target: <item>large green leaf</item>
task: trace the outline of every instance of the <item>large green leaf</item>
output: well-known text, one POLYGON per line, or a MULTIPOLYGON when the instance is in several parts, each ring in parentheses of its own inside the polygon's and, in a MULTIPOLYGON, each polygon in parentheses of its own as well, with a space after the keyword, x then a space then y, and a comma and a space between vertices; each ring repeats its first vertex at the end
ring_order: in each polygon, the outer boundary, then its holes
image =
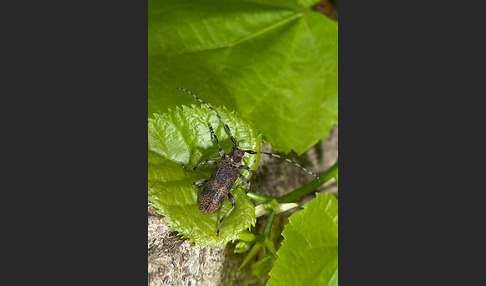
MULTIPOLYGON (((235 196, 236 204, 235 208, 222 224, 219 238, 215 234, 220 219, 229 209, 231 205, 227 198, 218 210, 211 214, 206 214, 198 209, 197 202, 203 187, 192 188, 192 183, 200 179, 209 179, 214 167, 206 165, 194 171, 188 171, 182 168, 181 162, 187 166, 192 167, 207 159, 221 160, 216 143, 209 130, 208 123, 213 127, 214 131, 226 153, 230 151, 232 144, 227 131, 218 118, 205 106, 189 108, 184 106, 163 114, 155 114, 149 119, 148 128, 148 196, 154 206, 174 230, 198 244, 207 245, 221 245, 237 238, 238 233, 256 223, 254 206, 241 187, 244 183, 239 178, 230 192, 235 196)), ((234 112, 230 112, 223 108, 218 108, 217 111, 230 127, 241 149, 261 150, 261 139, 257 132, 249 123, 234 112)), ((254 170, 260 158, 256 155, 245 155, 242 162, 254 170)), ((242 173, 248 178, 252 177, 248 171, 242 173)))
POLYGON ((277 251, 278 257, 270 273, 270 278, 267 285, 338 285, 338 203, 336 198, 332 194, 328 193, 323 194, 317 193, 315 198, 303 206, 304 209, 295 213, 289 217, 289 222, 282 233, 284 237, 281 248, 277 251))
POLYGON ((240 0, 215 1, 203 0, 149 0, 148 35, 148 114, 165 112, 169 108, 194 103, 194 99, 181 90, 175 90, 180 86, 187 88, 207 102, 217 106, 225 106, 231 110, 235 110, 254 124, 274 148, 286 153, 293 149, 301 154, 320 139, 324 139, 337 119, 338 27, 336 22, 315 11, 310 7, 319 0, 285 0, 250 1, 240 0))

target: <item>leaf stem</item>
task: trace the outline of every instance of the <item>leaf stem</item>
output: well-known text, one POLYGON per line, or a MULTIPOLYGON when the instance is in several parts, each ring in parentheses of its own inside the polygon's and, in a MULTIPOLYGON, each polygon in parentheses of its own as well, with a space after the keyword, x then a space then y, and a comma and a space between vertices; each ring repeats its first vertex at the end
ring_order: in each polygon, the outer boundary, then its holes
POLYGON ((269 237, 270 235, 271 229, 275 218, 275 214, 273 210, 269 210, 269 211, 266 224, 262 234, 263 237, 269 237))
POLYGON ((249 198, 260 202, 265 203, 273 199, 273 197, 266 196, 257 194, 252 192, 248 192, 247 195, 249 198))
MULTIPOLYGON (((287 194, 277 198, 276 199, 272 197, 257 194, 252 192, 248 192, 247 196, 252 199, 264 203, 268 203, 274 199, 273 203, 289 203, 299 199, 304 196, 314 191, 321 185, 333 178, 337 176, 338 172, 338 161, 336 161, 334 165, 325 172, 319 176, 321 182, 317 181, 313 181, 287 194)), ((257 236, 256 240, 262 242, 267 238, 269 238, 273 223, 276 215, 272 207, 267 205, 266 207, 269 211, 266 224, 262 234, 257 236)))
POLYGON ((334 165, 325 172, 319 176, 321 182, 315 180, 293 191, 282 196, 277 198, 278 203, 288 203, 293 202, 310 193, 314 191, 321 185, 328 181, 337 175, 338 171, 338 161, 336 161, 334 165))

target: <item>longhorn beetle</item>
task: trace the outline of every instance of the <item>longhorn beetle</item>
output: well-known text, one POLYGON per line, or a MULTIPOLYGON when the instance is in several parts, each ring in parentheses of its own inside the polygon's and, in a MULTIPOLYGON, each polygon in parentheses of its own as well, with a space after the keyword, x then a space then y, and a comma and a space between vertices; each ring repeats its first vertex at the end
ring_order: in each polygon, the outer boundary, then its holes
POLYGON ((242 158, 245 153, 252 154, 262 154, 282 159, 295 165, 312 175, 320 182, 319 177, 314 173, 310 171, 293 161, 280 155, 264 152, 258 152, 251 150, 244 150, 240 149, 230 129, 226 123, 214 109, 187 89, 178 86, 178 89, 184 90, 211 110, 220 120, 224 124, 230 135, 233 146, 229 154, 226 155, 220 146, 219 141, 211 126, 208 122, 209 131, 215 139, 219 149, 219 154, 224 159, 218 162, 211 160, 207 160, 200 163, 193 168, 188 168, 182 163, 183 168, 189 171, 193 171, 205 164, 216 166, 209 180, 207 179, 202 179, 195 182, 191 187, 200 186, 206 183, 202 192, 199 198, 198 205, 199 210, 208 214, 212 213, 220 207, 227 196, 232 206, 224 215, 219 222, 217 230, 218 237, 221 224, 226 217, 235 208, 235 200, 230 191, 238 177, 245 183, 249 183, 248 179, 240 173, 240 170, 246 170, 253 174, 255 172, 248 167, 242 164, 242 158))

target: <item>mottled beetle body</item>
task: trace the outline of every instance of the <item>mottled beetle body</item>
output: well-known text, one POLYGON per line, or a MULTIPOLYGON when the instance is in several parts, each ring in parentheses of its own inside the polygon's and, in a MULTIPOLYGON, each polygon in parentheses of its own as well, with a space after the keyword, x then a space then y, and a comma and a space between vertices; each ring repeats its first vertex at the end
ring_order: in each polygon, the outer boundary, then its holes
POLYGON ((182 164, 183 168, 189 171, 193 171, 205 164, 212 165, 217 165, 209 179, 202 179, 197 181, 193 184, 193 188, 197 186, 205 185, 198 201, 198 209, 208 214, 212 213, 220 207, 227 196, 232 206, 220 220, 217 229, 217 235, 218 237, 221 224, 226 217, 235 207, 235 200, 230 191, 237 179, 240 178, 244 183, 249 183, 248 179, 239 172, 245 170, 254 173, 249 167, 242 164, 242 159, 245 153, 252 154, 262 154, 282 159, 288 161, 312 175, 320 181, 317 175, 301 166, 295 162, 279 155, 265 152, 259 152, 251 150, 244 150, 240 149, 230 129, 226 123, 214 109, 191 92, 182 87, 177 88, 184 90, 206 106, 216 115, 225 126, 229 133, 231 139, 234 145, 227 156, 220 146, 219 141, 210 124, 207 125, 218 146, 220 155, 224 160, 218 162, 211 160, 207 160, 197 165, 193 168, 189 168, 182 164))
POLYGON ((225 157, 228 159, 218 162, 210 178, 206 183, 204 188, 199 198, 199 202, 198 204, 199 210, 203 211, 208 214, 212 213, 220 207, 224 200, 228 195, 235 182, 240 176, 240 172, 239 168, 242 164, 240 159, 243 157, 239 157, 239 160, 229 160, 229 158, 237 159, 235 152, 242 150, 236 149, 238 150, 233 150, 225 157))

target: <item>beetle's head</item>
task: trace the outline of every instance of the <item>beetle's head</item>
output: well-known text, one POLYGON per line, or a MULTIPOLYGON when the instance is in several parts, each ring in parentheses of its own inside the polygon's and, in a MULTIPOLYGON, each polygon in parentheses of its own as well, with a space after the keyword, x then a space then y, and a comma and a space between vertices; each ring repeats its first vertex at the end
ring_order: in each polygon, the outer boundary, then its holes
POLYGON ((230 152, 227 156, 227 158, 229 161, 231 163, 235 165, 240 165, 241 163, 242 157, 244 156, 244 152, 240 149, 236 147, 233 147, 230 152))

